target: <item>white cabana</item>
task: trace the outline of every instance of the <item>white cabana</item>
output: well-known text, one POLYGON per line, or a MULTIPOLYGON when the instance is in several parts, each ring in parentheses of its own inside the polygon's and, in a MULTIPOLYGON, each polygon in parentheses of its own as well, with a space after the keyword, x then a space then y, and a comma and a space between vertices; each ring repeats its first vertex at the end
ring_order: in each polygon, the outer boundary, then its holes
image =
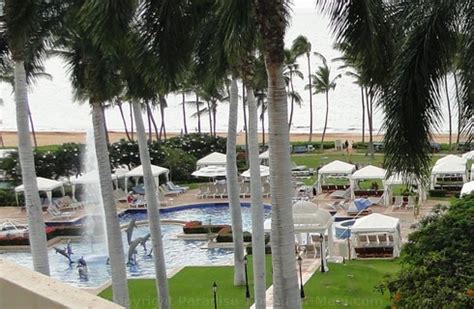
POLYGON ((270 154, 269 150, 267 150, 263 152, 259 155, 260 163, 260 164, 268 166, 269 164, 269 154, 270 154))
POLYGON ((226 154, 223 154, 218 152, 214 152, 198 160, 196 164, 198 170, 204 167, 211 166, 220 166, 225 167, 226 165, 226 154))
POLYGON ((462 165, 466 165, 468 159, 455 155, 450 154, 446 156, 441 158, 436 161, 435 165, 437 165, 445 163, 456 163, 462 165))
POLYGON ((431 189, 434 189, 438 179, 442 177, 458 177, 462 178, 462 182, 467 182, 467 171, 465 163, 463 164, 458 163, 454 162, 443 162, 445 163, 436 164, 432 169, 431 175, 432 179, 431 180, 431 189))
POLYGON ((467 160, 474 160, 474 150, 467 152, 462 155, 462 159, 463 158, 467 160))
MULTIPOLYGON (((65 195, 63 183, 58 181, 45 178, 41 177, 37 177, 37 181, 38 191, 43 192, 45 192, 49 201, 49 202, 51 206, 52 200, 52 191, 55 189, 60 188, 63 196, 65 195)), ((18 204, 18 193, 20 192, 24 192, 24 185, 21 185, 14 188, 15 192, 17 204, 18 204)))
MULTIPOLYGON (((260 176, 263 177, 268 177, 270 175, 270 171, 268 166, 262 165, 260 165, 260 176)), ((250 169, 249 169, 245 171, 240 175, 245 178, 249 178, 251 177, 250 173, 250 169)))
POLYGON ((375 166, 369 165, 368 165, 354 172, 350 177, 351 198, 354 199, 355 197, 354 191, 357 189, 357 181, 362 180, 384 180, 386 177, 386 170, 375 166))
POLYGON ((391 200, 393 195, 393 186, 398 185, 417 185, 417 191, 419 198, 419 202, 421 203, 427 199, 426 189, 422 186, 422 182, 418 180, 413 176, 406 176, 401 173, 392 174, 392 175, 384 181, 384 205, 388 206, 391 204, 391 200))
POLYGON ((203 167, 196 171, 191 174, 192 176, 199 177, 208 178, 225 177, 226 175, 226 168, 221 166, 205 166, 207 167, 203 167))
MULTIPOLYGON (((307 201, 299 201, 293 205, 292 211, 293 211, 294 229, 295 235, 308 234, 306 235, 313 234, 327 235, 329 244, 326 244, 324 236, 323 238, 323 248, 327 248, 330 257, 334 255, 334 244, 332 224, 334 220, 330 213, 327 210, 321 209, 314 203, 307 201)), ((264 221, 264 228, 265 232, 271 232, 271 218, 264 221)), ((321 256, 327 268, 326 255, 322 251, 321 256)))
POLYGON ((474 192, 474 181, 471 181, 464 184, 463 184, 460 195, 462 197, 463 195, 467 195, 473 192, 474 192))
POLYGON ((340 177, 349 178, 356 169, 355 165, 344 162, 339 160, 335 160, 325 165, 318 170, 318 194, 323 191, 321 186, 325 184, 326 178, 331 177, 340 177))
MULTIPOLYGON (((129 171, 124 175, 125 179, 125 188, 128 188, 128 178, 134 178, 136 183, 137 183, 139 178, 144 176, 143 172, 143 168, 142 165, 139 166, 129 171)), ((152 174, 155 179, 155 183, 157 187, 159 184, 159 176, 161 175, 165 175, 167 182, 169 179, 169 169, 162 167, 154 165, 151 165, 152 173, 152 174)))
POLYGON ((354 250, 352 256, 356 256, 354 248, 362 246, 368 247, 372 245, 376 247, 385 245, 389 246, 393 246, 393 257, 397 257, 400 256, 401 242, 400 220, 397 218, 376 213, 357 219, 350 229, 351 231, 351 241, 353 249, 354 250), (360 236, 371 235, 383 235, 387 236, 391 235, 393 242, 389 241, 390 237, 386 237, 385 243, 381 242, 371 244, 370 242, 363 245, 359 243, 360 236))

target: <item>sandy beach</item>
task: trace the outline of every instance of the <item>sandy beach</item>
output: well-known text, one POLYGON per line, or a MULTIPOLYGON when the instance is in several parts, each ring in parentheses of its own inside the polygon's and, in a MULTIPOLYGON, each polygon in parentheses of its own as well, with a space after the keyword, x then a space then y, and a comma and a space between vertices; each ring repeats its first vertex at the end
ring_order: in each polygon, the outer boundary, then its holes
MULTIPOLYGON (((41 131, 36 133, 37 140, 39 146, 61 144, 69 142, 84 143, 86 136, 86 132, 55 132, 41 131)), ((326 133, 325 141, 346 140, 352 140, 356 142, 362 140, 361 133, 326 133)), ((16 132, 9 131, 7 132, 0 132, 3 142, 4 147, 17 147, 18 144, 16 132)), ((125 132, 109 131, 109 137, 112 143, 113 142, 126 138, 125 132)), ((293 133, 290 137, 290 141, 308 141, 308 134, 298 133, 293 133)), ((448 143, 448 134, 437 134, 434 139, 436 142, 443 143, 448 143)), ((237 143, 241 145, 245 144, 245 134, 241 132, 238 134, 237 143)), ((321 134, 313 134, 313 141, 319 141, 321 138, 321 134)), ((381 135, 374 135, 374 140, 377 141, 382 140, 383 136, 381 135)), ((180 134, 175 132, 176 133, 168 133, 167 136, 170 137, 180 134)), ((260 133, 259 140, 262 141, 262 136, 260 133)), ((227 134, 219 133, 220 136, 224 136, 227 134)), ((266 135, 266 142, 268 142, 268 135, 266 135)), ((368 136, 366 136, 366 141, 368 141, 368 136)), ((452 139, 456 139, 454 135, 452 139)))

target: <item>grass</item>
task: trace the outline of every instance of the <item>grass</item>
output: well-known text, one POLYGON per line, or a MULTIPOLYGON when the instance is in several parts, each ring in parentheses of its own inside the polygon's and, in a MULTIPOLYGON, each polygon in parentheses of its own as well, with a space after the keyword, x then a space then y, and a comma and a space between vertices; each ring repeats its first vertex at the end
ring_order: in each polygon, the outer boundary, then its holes
POLYGON ((376 287, 383 279, 388 274, 392 274, 399 270, 400 266, 396 261, 378 260, 363 261, 357 260, 353 260, 344 264, 329 264, 330 272, 323 274, 319 273, 315 273, 311 279, 304 286, 306 297, 303 303, 303 308, 362 308, 366 309, 373 308, 390 308, 390 301, 388 293, 381 294, 376 287))
MULTIPOLYGON (((171 303, 171 307, 175 309, 186 309, 190 308, 197 309, 201 308, 205 309, 212 308, 213 302, 212 284, 215 280, 218 286, 218 303, 220 309, 231 308, 249 308, 253 303, 253 298, 246 300, 245 295, 245 286, 235 287, 233 284, 233 266, 212 266, 210 267, 186 267, 169 280, 169 287, 171 303)), ((132 279, 128 281, 130 297, 131 308, 156 308, 157 299, 154 279, 132 279)), ((266 264, 267 274, 266 278, 267 288, 271 285, 272 281, 271 270, 271 255, 267 255, 266 260, 266 264)), ((248 270, 250 290, 251 297, 253 295, 253 284, 252 259, 249 255, 248 266, 248 270)), ((104 298, 111 300, 113 295, 110 287, 98 295, 104 298)))
POLYGON ((305 165, 310 168, 316 168, 321 165, 324 165, 334 160, 338 160, 347 162, 358 163, 372 164, 373 165, 381 166, 383 159, 383 155, 378 154, 374 156, 374 159, 362 153, 354 153, 350 156, 344 152, 339 152, 329 153, 317 153, 295 154, 291 155, 292 160, 298 165, 305 165))

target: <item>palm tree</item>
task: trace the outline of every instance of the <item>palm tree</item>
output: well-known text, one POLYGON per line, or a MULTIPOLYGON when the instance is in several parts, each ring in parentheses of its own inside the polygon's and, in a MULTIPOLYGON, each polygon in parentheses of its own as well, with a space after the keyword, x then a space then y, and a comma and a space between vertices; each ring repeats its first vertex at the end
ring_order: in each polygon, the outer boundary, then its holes
POLYGON ((124 128, 128 141, 132 141, 130 134, 127 127, 127 123, 125 117, 125 116, 122 105, 123 104, 122 99, 121 97, 117 97, 115 100, 115 105, 118 106, 122 120, 124 127, 124 128))
POLYGON ((452 148, 452 123, 451 106, 449 93, 448 82, 448 77, 446 74, 444 77, 444 86, 446 94, 446 98, 448 113, 448 117, 449 137, 449 142, 448 149, 451 150, 452 148))
POLYGON ((111 167, 106 139, 106 133, 104 124, 103 105, 121 93, 122 89, 117 61, 103 50, 93 43, 90 32, 86 32, 79 20, 78 15, 81 10, 71 12, 67 19, 66 27, 62 28, 56 45, 63 49, 54 52, 64 58, 70 72, 71 81, 77 100, 88 100, 92 110, 92 118, 94 133, 94 137, 102 201, 104 208, 109 259, 111 267, 113 296, 114 302, 127 307, 129 303, 124 251, 113 191, 113 186, 110 180, 111 167))
POLYGON ((272 230, 271 234, 273 275, 274 308, 289 308, 294 309, 302 307, 299 293, 297 275, 295 271, 294 230, 291 202, 291 174, 289 144, 287 98, 283 73, 284 61, 284 36, 287 23, 288 11, 286 1, 263 0, 255 0, 255 9, 259 35, 261 36, 261 50, 264 57, 268 78, 268 95, 270 163, 271 178, 270 176, 272 207, 272 230))
POLYGON ((316 94, 321 93, 325 93, 326 103, 326 110, 324 127, 322 135, 320 149, 323 150, 324 139, 327 127, 328 118, 329 110, 329 94, 330 90, 334 90, 336 86, 337 79, 341 78, 341 74, 336 75, 333 79, 331 76, 331 71, 327 64, 326 58, 322 55, 316 52, 314 54, 318 56, 322 61, 323 65, 318 67, 318 69, 312 77, 315 91, 313 92, 316 94))
POLYGON ((35 270, 48 276, 50 272, 49 267, 46 235, 36 177, 35 166, 28 122, 28 111, 27 74, 25 68, 25 63, 36 63, 44 51, 45 43, 52 25, 57 12, 54 4, 47 1, 23 1, 5 0, 4 5, 4 22, 6 30, 3 34, 7 44, 2 44, 2 55, 6 53, 6 47, 10 52, 14 65, 14 69, 16 114, 18 137, 18 146, 22 177, 25 195, 25 204, 27 209, 30 247, 35 270))
POLYGON ((309 139, 308 143, 312 143, 313 123, 313 103, 312 98, 313 92, 312 94, 311 67, 311 59, 310 59, 312 47, 306 36, 300 35, 295 39, 294 39, 292 44, 292 48, 297 58, 305 54, 307 58, 308 76, 308 80, 309 108, 310 120, 309 139))
POLYGON ((472 81, 474 77, 474 52, 472 20, 473 10, 472 1, 463 0, 459 1, 404 1, 393 4, 385 1, 363 1, 353 1, 335 4, 322 0, 318 2, 331 17, 333 29, 339 41, 349 42, 352 47, 352 51, 362 62, 362 66, 374 83, 381 90, 379 103, 385 112, 384 121, 385 136, 384 141, 385 156, 384 165, 390 171, 398 171, 424 178, 431 168, 431 152, 430 141, 440 119, 440 93, 443 78, 449 70, 453 55, 459 54, 460 87, 462 91, 462 105, 460 118, 467 120, 466 134, 472 134, 473 126, 472 118, 474 111, 472 107, 473 94, 472 81))
POLYGON ((284 75, 288 90, 287 92, 291 102, 290 107, 289 124, 289 129, 291 128, 292 118, 293 120, 294 107, 295 101, 300 107, 302 100, 300 96, 294 89, 293 78, 294 74, 301 79, 304 79, 303 74, 299 70, 299 66, 297 63, 297 55, 294 51, 289 49, 285 49, 285 66, 284 75))

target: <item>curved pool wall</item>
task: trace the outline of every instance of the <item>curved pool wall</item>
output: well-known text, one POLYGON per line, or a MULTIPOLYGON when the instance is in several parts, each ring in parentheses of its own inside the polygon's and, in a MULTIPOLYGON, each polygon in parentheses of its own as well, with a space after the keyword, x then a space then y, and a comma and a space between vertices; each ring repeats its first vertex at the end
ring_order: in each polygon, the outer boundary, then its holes
MULTIPOLYGON (((52 277, 79 287, 97 287, 110 279, 110 266, 106 264, 107 258, 107 248, 103 242, 95 242, 85 236, 77 241, 73 240, 72 247, 73 252, 72 259, 76 262, 82 255, 87 262, 89 277, 87 281, 79 278, 76 264, 70 265, 65 257, 55 253, 54 248, 50 248, 48 252, 52 277)), ((182 233, 182 226, 169 224, 162 224, 162 234, 165 253, 166 267, 168 271, 183 266, 214 265, 230 265, 233 261, 233 251, 226 249, 201 249, 207 241, 193 241, 178 239, 176 235, 182 233)), ((199 220, 207 223, 210 218, 213 224, 227 224, 231 222, 229 208, 227 203, 205 203, 178 206, 161 210, 161 219, 166 220, 181 220, 186 221, 199 220)), ((153 257, 147 255, 142 247, 138 245, 136 259, 138 264, 127 266, 127 273, 129 277, 154 277, 154 270, 153 257)), ((31 253, 27 252, 4 252, 0 250, 0 257, 14 260, 18 263, 32 269, 31 253)), ((123 212, 120 216, 121 223, 127 223, 134 217, 141 221, 146 219, 146 209, 133 209, 123 212)), ((242 203, 242 218, 244 230, 251 231, 251 210, 248 203, 242 203)), ((133 239, 144 235, 149 232, 148 226, 140 226, 134 230, 133 239)), ((125 232, 122 232, 125 256, 128 256, 128 246, 125 232)), ((265 205, 265 218, 269 218, 271 214, 271 206, 265 205)), ((54 245, 63 249, 66 245, 65 241, 54 245)), ((151 243, 147 242, 147 247, 151 249, 151 243)))
POLYGON ((351 234, 351 233, 350 229, 355 222, 357 220, 353 219, 352 220, 348 220, 340 221, 334 224, 335 230, 335 234, 336 238, 341 239, 345 239, 350 238, 351 234))

